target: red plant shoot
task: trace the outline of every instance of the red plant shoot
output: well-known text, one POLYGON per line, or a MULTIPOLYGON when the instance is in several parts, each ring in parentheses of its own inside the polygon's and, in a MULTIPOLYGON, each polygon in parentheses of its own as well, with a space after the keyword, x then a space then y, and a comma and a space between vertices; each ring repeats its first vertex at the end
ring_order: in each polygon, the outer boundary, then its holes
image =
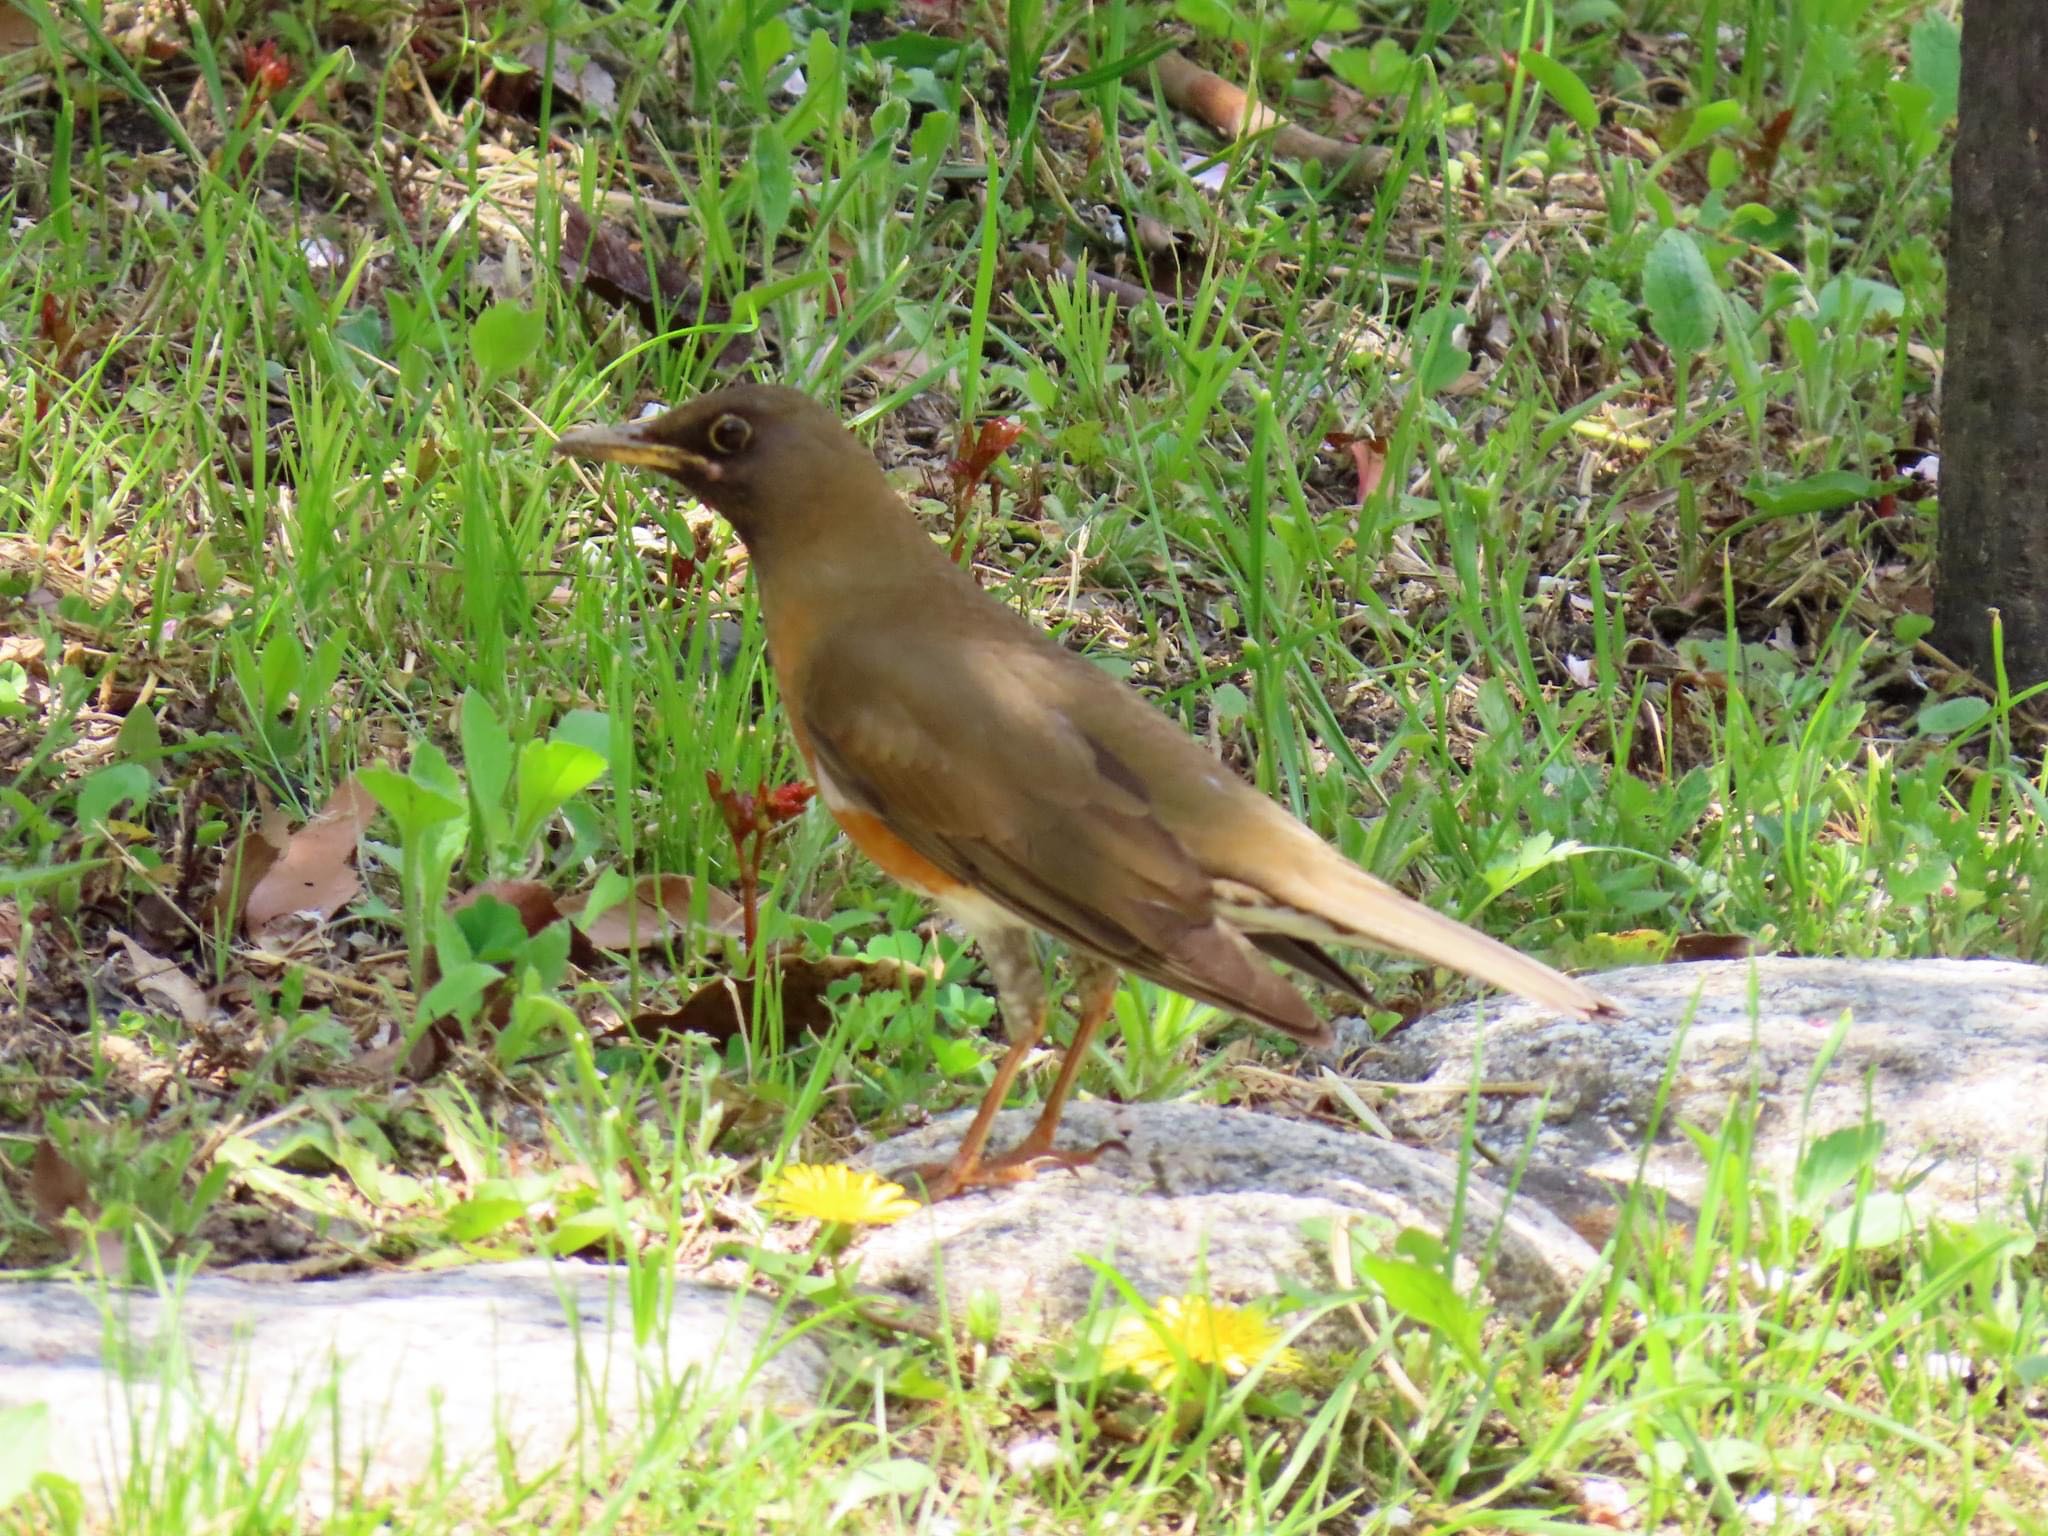
POLYGON ((245 45, 240 62, 244 79, 255 88, 258 96, 266 101, 288 85, 292 77, 292 67, 288 59, 282 56, 275 40, 266 40, 260 43, 245 45))
POLYGON ((759 874, 764 843, 775 830, 799 816, 815 794, 815 787, 798 781, 770 787, 765 778, 754 792, 728 788, 716 770, 706 770, 707 789, 719 807, 739 863, 744 945, 750 962, 757 950, 759 874))
MULTIPOLYGON (((960 559, 967 526, 967 511, 973 496, 1001 458, 1022 437, 1023 425, 1017 418, 998 418, 983 423, 977 428, 965 424, 961 428, 955 455, 948 461, 949 499, 954 518, 954 530, 950 552, 956 561, 960 559)), ((990 517, 995 517, 999 496, 999 485, 990 481, 990 517)))

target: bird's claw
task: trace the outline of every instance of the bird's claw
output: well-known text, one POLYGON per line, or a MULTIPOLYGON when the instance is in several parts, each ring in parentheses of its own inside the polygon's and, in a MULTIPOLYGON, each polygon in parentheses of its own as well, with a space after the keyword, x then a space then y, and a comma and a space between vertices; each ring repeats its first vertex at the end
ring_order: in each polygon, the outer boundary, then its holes
POLYGON ((928 1203, 934 1204, 975 1188, 1028 1182, 1047 1170, 1079 1171, 1094 1164, 1105 1153, 1113 1149, 1128 1152, 1128 1147, 1121 1139, 1110 1138, 1085 1151, 1062 1151, 1046 1146, 1034 1146, 1028 1137, 1025 1143, 999 1156, 917 1165, 891 1176, 907 1188, 921 1188, 928 1203))

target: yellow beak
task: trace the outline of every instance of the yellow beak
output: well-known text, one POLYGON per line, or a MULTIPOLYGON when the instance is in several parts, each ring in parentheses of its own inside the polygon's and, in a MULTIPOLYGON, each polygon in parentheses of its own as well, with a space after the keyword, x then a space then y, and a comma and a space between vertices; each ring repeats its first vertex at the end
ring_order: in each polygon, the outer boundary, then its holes
POLYGON ((719 466, 712 461, 654 437, 647 429, 649 424, 634 424, 625 426, 585 428, 560 435, 552 446, 555 453, 582 459, 648 468, 679 476, 691 476, 707 480, 719 479, 719 466))

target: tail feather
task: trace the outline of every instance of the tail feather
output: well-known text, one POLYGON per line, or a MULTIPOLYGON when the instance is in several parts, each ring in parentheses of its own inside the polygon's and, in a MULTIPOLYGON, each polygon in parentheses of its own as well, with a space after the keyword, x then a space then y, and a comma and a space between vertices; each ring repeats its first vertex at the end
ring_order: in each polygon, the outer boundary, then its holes
POLYGON ((1267 955, 1370 1007, 1375 1001, 1370 991, 1339 962, 1318 944, 1297 936, 1276 932, 1247 930, 1246 935, 1252 944, 1267 955))
MULTIPOLYGON (((1284 895, 1261 891, 1237 881, 1218 882, 1218 897, 1228 920, 1253 935, 1274 935, 1303 944, 1359 944, 1404 953, 1453 969, 1557 1011, 1589 1019, 1619 1016, 1619 1008, 1586 985, 1413 899, 1334 855, 1308 878, 1292 882, 1284 895)), ((1274 945, 1253 939, 1271 953, 1274 945)))

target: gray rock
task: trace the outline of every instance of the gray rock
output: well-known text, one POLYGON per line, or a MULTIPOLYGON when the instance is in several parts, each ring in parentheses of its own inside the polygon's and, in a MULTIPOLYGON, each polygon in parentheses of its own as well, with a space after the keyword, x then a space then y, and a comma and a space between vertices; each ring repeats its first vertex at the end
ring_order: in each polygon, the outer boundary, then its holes
MULTIPOLYGON (((1347 1217, 1382 1250, 1408 1225, 1442 1236, 1449 1223, 1459 1179, 1456 1158, 1366 1135, 1249 1111, 1190 1104, 1071 1105, 1063 1123, 1060 1146, 1079 1150, 1114 1137, 1126 1144, 1079 1172, 1050 1171, 1030 1182, 958 1196, 862 1238, 860 1278, 932 1307, 943 1297, 956 1321, 977 1290, 1001 1297, 1006 1332, 1028 1335, 1069 1326, 1084 1315, 1097 1295, 1117 1300, 1082 1258, 1105 1259, 1146 1299, 1195 1291, 1233 1304, 1273 1296, 1291 1281, 1326 1290, 1333 1280, 1327 1247, 1301 1230, 1310 1219, 1347 1217)), ((1508 1205, 1500 1188, 1475 1172, 1465 1188, 1464 1256, 1475 1260, 1500 1236, 1488 1286, 1497 1304, 1521 1316, 1544 1316, 1557 1310, 1596 1260, 1590 1246, 1528 1200, 1508 1205)), ((863 1160, 877 1172, 942 1161, 955 1147, 970 1115, 962 1112, 880 1145, 863 1160)), ((1029 1130, 1034 1112, 1017 1109, 1000 1116, 992 1143, 999 1151, 1029 1130)))
POLYGON ((1758 1172, 1788 1182, 1803 1142, 1872 1117, 1886 1128, 1879 1171, 1889 1179, 1925 1176, 1911 1197, 1918 1211, 1960 1218, 2008 1207, 2019 1178, 2040 1179, 2048 1129, 2048 969, 1998 959, 1874 961, 1760 958, 1632 969, 1601 975, 1597 985, 1628 1012, 1619 1023, 1569 1021, 1511 999, 1431 1015, 1377 1044, 1356 1021, 1340 1028, 1339 1048, 1351 1076, 1417 1086, 1382 1108, 1397 1130, 1438 1146, 1456 1146, 1471 1076, 1517 1089, 1480 1098, 1479 1135, 1490 1148, 1512 1158, 1542 1110, 1526 1188, 1582 1230, 1598 1234, 1633 1178, 1662 1077, 1678 1051, 1672 1094, 1645 1167, 1646 1182, 1689 1206, 1700 1194, 1705 1168, 1680 1124, 1714 1130, 1755 1082, 1759 1114, 1754 1151, 1758 1172), (1803 1110, 1802 1104, 1836 1025, 1846 1011, 1852 1020, 1803 1110), (1530 1088, 1549 1089, 1548 1109, 1530 1088))
POLYGON ((754 1413, 800 1413, 818 1404, 825 1380, 825 1354, 813 1339, 787 1340, 775 1307, 762 1297, 676 1280, 672 1305, 645 1352, 636 1348, 624 1269, 539 1260, 286 1285, 200 1275, 174 1300, 59 1281, 0 1285, 0 1408, 42 1401, 50 1413, 50 1470, 76 1481, 95 1508, 115 1503, 139 1453, 144 1468, 165 1464, 161 1434, 176 1445, 200 1427, 229 1439, 248 1466, 283 1429, 305 1426, 300 1499, 318 1509, 339 1484, 375 1493, 408 1489, 442 1468, 455 1484, 481 1494, 501 1486, 500 1445, 521 1478, 591 1464, 579 1456, 674 1402, 710 1436, 743 1428, 754 1413))

